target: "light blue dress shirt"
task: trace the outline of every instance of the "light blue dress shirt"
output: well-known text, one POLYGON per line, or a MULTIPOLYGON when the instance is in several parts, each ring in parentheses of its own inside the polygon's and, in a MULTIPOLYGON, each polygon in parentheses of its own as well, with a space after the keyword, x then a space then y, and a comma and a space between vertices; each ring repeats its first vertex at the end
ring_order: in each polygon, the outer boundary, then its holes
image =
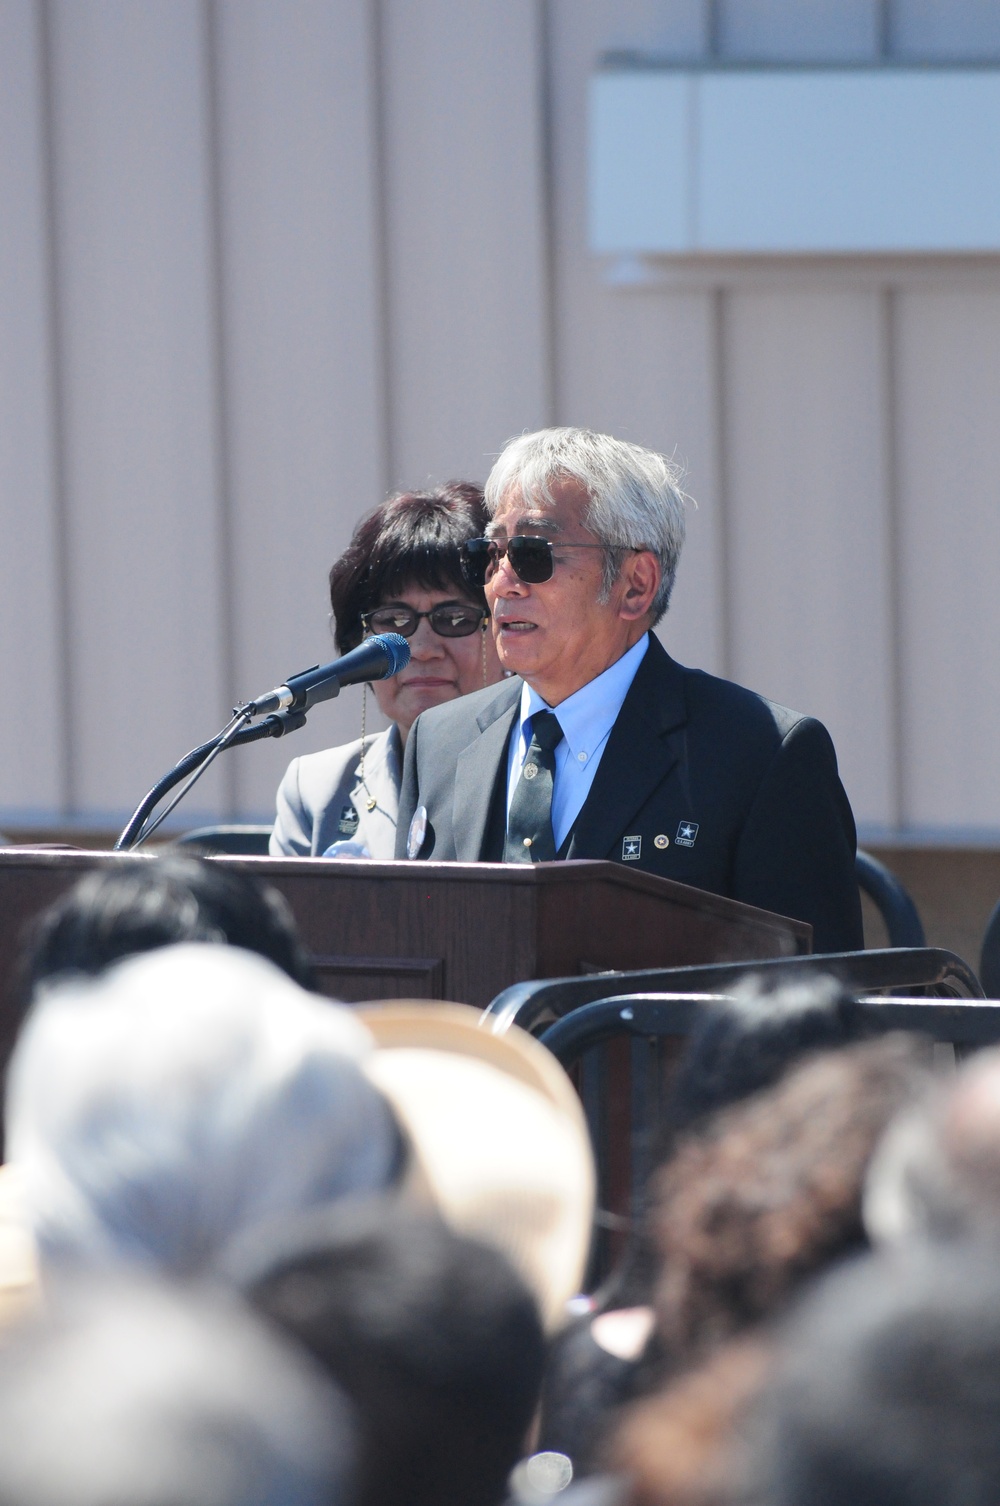
POLYGON ((525 683, 522 689, 518 733, 510 739, 507 780, 507 804, 508 820, 513 796, 530 743, 525 724, 538 711, 551 710, 557 717, 564 736, 555 749, 555 770, 553 787, 552 822, 556 849, 561 848, 589 793, 611 731, 649 644, 648 632, 614 664, 555 708, 551 707, 525 683))

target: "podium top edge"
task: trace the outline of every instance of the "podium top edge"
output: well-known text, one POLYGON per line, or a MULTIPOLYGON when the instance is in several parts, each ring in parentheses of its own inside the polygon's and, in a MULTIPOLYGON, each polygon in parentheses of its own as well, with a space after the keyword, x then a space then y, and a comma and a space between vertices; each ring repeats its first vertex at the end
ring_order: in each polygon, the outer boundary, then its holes
MULTIPOLYGON (((675 904, 764 927, 770 926, 786 935, 792 934, 811 945, 811 927, 806 923, 724 896, 606 860, 577 859, 530 865, 479 862, 389 861, 232 855, 221 854, 206 860, 252 873, 262 879, 327 874, 332 878, 392 882, 425 882, 500 883, 531 889, 562 888, 601 881, 620 889, 671 899, 675 904)), ((0 847, 0 870, 15 868, 32 870, 57 868, 81 870, 146 860, 166 853, 163 847, 131 853, 25 844, 0 847)))

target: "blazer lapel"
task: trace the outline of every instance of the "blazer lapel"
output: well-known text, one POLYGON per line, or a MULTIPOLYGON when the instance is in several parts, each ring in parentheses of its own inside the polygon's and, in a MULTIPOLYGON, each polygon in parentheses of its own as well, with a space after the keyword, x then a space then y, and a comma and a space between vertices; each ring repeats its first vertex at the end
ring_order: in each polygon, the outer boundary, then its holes
POLYGON ((482 734, 461 752, 457 761, 454 788, 453 827, 457 861, 478 862, 483 849, 495 785, 502 769, 505 773, 505 758, 509 734, 517 716, 522 682, 518 679, 502 687, 503 692, 476 718, 482 734))
POLYGON ((681 671, 654 636, 636 674, 608 740, 594 782, 570 836, 566 857, 601 857, 611 849, 655 788, 665 779, 681 758, 684 726, 687 716, 681 671))
POLYGON ((353 840, 363 842, 372 857, 382 860, 393 855, 398 810, 401 762, 401 744, 398 729, 393 725, 384 738, 376 737, 368 746, 365 757, 365 785, 360 784, 361 768, 360 759, 355 770, 356 785, 351 794, 351 799, 360 821, 353 840), (367 802, 372 799, 377 803, 370 811, 367 802))

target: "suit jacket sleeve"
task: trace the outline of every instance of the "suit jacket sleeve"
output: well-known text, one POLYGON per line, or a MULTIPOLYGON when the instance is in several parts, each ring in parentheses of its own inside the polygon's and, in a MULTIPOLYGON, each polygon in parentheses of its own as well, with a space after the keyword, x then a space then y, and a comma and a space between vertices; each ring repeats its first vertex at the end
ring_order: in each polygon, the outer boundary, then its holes
POLYGON ((814 929, 813 950, 820 952, 862 949, 864 943, 860 901, 855 872, 856 834, 851 808, 839 777, 833 743, 822 724, 811 718, 801 718, 787 731, 761 781, 738 838, 734 864, 734 898, 811 922, 814 929))
POLYGON ((300 759, 294 759, 289 765, 281 781, 277 794, 277 812, 269 843, 270 856, 310 856, 312 851, 312 817, 305 807, 300 788, 299 775, 300 759))

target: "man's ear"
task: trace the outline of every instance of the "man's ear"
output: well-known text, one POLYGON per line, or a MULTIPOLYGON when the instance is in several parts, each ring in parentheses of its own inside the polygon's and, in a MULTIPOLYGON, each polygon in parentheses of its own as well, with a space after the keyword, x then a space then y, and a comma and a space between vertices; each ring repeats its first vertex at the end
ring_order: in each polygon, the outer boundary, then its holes
POLYGON ((620 581, 622 587, 618 615, 625 621, 638 621, 652 612, 653 604, 660 585, 662 573, 660 564, 655 554, 648 550, 629 552, 622 566, 620 581))

